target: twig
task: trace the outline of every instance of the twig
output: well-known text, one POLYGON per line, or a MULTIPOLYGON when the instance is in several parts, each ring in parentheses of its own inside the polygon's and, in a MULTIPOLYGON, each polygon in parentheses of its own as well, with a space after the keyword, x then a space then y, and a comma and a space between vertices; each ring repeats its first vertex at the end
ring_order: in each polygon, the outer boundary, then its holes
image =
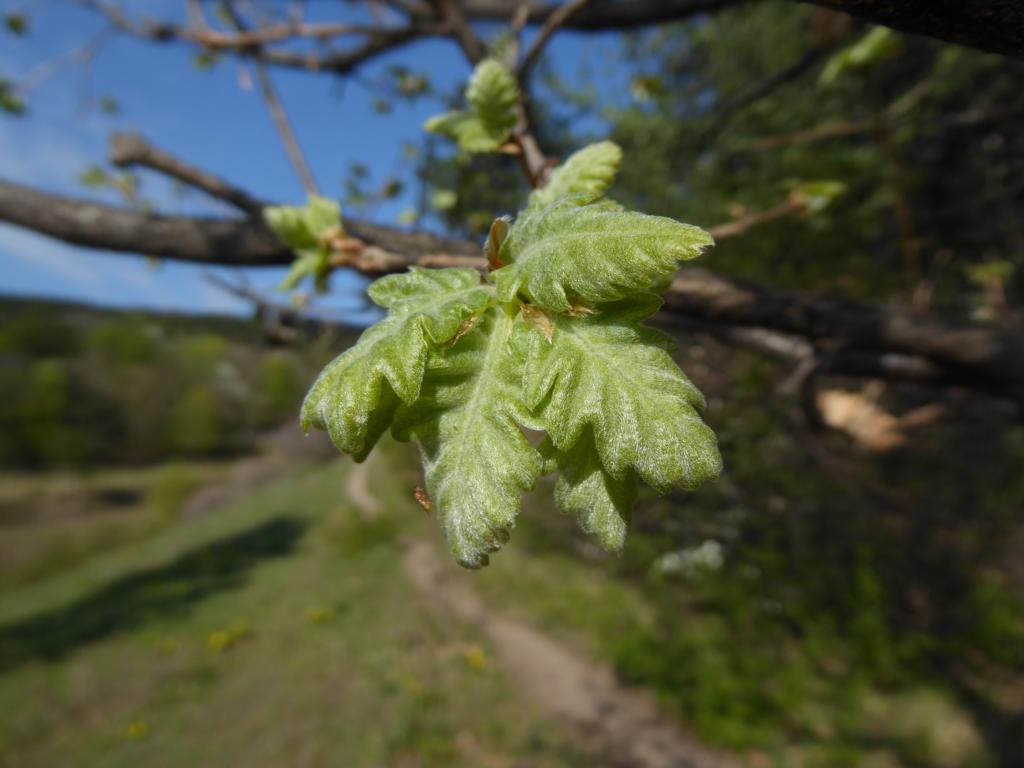
POLYGON ((897 120, 918 105, 928 94, 934 84, 933 78, 926 78, 909 89, 873 118, 857 121, 847 121, 828 123, 810 128, 761 138, 748 143, 737 145, 737 149, 753 148, 760 150, 775 149, 795 144, 810 143, 822 140, 850 136, 875 130, 886 121, 897 120))
POLYGON ((295 135, 287 114, 277 94, 264 63, 257 60, 254 64, 260 90, 269 108, 290 160, 308 194, 317 194, 318 189, 314 178, 295 135))
POLYGON ((522 0, 518 6, 510 21, 510 34, 513 42, 511 57, 514 62, 519 60, 522 32, 526 25, 533 4, 532 0, 522 0))
POLYGON ((115 133, 111 138, 110 161, 118 167, 141 166, 161 173, 182 182, 211 196, 229 203, 247 214, 259 216, 265 204, 243 190, 212 174, 183 161, 176 157, 153 146, 140 134, 115 133))
POLYGON ((460 46, 470 63, 474 65, 483 59, 486 53, 484 45, 473 31, 466 19, 457 0, 434 0, 434 4, 443 20, 449 25, 450 32, 460 46))
POLYGON ((803 211, 805 206, 803 202, 798 199, 791 199, 773 208, 748 214, 736 220, 727 222, 712 227, 707 231, 718 241, 744 234, 754 227, 803 211))
POLYGON ((70 61, 78 61, 84 64, 97 56, 101 48, 110 38, 114 30, 108 27, 101 30, 84 43, 67 52, 42 62, 30 69, 20 80, 17 90, 23 95, 27 94, 51 77, 70 61))
MULTIPOLYGON (((262 61, 256 60, 254 64, 261 92, 271 112, 272 117, 290 160, 308 194, 317 194, 318 190, 314 177, 306 161, 287 114, 277 94, 265 65, 262 61)), ((235 7, 231 0, 226 0, 223 6, 231 23, 240 34, 248 32, 247 24, 235 7)), ((258 54, 262 49, 258 44, 245 49, 247 53, 258 54)))
POLYGON ((235 33, 227 33, 194 24, 185 26, 163 21, 135 21, 115 5, 97 0, 74 0, 77 4, 105 17, 115 29, 138 38, 159 43, 187 42, 209 50, 227 51, 278 66, 317 72, 350 73, 367 61, 413 40, 448 33, 444 26, 418 16, 405 27, 393 28, 344 23, 304 23, 288 22, 271 24, 254 30, 245 29, 241 18, 229 3, 223 6, 234 15, 233 21, 238 28, 235 33), (351 49, 318 54, 299 50, 261 47, 268 44, 308 40, 322 43, 331 39, 350 35, 365 35, 365 41, 351 49))
POLYGON ((592 0, 570 0, 552 13, 537 34, 519 66, 517 74, 521 83, 525 83, 529 78, 543 51, 553 35, 578 12, 582 10, 592 0))
POLYGON ((343 319, 331 319, 317 316, 271 300, 256 290, 244 284, 231 282, 212 272, 204 272, 203 276, 206 281, 227 293, 250 303, 255 307, 257 316, 267 333, 273 338, 292 343, 298 333, 308 338, 326 331, 344 331, 363 327, 358 324, 347 322, 343 319))
POLYGON ((726 126, 736 113, 770 94, 782 85, 798 78, 813 67, 823 58, 835 48, 835 43, 827 46, 818 46, 806 52, 785 68, 754 84, 733 98, 722 104, 715 113, 711 125, 703 131, 697 141, 697 146, 702 149, 708 146, 726 126))

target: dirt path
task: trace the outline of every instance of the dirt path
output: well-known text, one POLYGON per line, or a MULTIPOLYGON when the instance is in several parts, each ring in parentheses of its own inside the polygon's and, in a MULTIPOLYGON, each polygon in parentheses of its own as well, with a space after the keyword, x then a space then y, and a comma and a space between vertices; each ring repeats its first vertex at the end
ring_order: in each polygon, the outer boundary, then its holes
POLYGON ((369 483, 372 469, 377 453, 372 453, 361 463, 355 464, 348 473, 346 491, 351 500, 355 503, 364 517, 368 519, 375 519, 380 515, 381 505, 379 501, 369 490, 369 483))
POLYGON ((609 668, 580 657, 577 653, 522 622, 490 611, 470 587, 467 574, 443 562, 429 543, 417 540, 409 546, 403 559, 405 570, 414 584, 432 603, 439 604, 463 620, 479 625, 494 645, 501 664, 510 678, 543 710, 577 728, 595 755, 602 755, 602 765, 635 768, 737 768, 740 764, 733 759, 716 753, 700 744, 674 721, 661 713, 651 695, 621 686, 609 668))

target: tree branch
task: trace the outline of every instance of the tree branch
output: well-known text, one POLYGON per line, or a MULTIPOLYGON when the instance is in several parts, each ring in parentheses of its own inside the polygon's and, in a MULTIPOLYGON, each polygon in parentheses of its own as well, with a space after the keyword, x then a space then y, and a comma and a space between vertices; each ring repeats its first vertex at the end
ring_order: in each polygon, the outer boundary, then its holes
MULTIPOLYGON (((905 32, 927 36, 1017 58, 1024 58, 1024 5, 1016 0, 850 0, 797 0, 839 11, 905 32)), ((684 19, 703 13, 712 13, 738 5, 745 0, 599 0, 565 24, 566 28, 582 31, 596 31, 634 28, 684 19)), ((516 0, 463 0, 464 13, 471 19, 506 20, 514 8, 516 0)), ((550 2, 533 8, 528 17, 528 24, 542 24, 562 7, 561 3, 550 2)))
POLYGON ((289 158, 301 181, 307 193, 312 195, 319 193, 316 182, 302 151, 283 105, 276 92, 266 66, 263 62, 255 62, 255 69, 260 90, 268 106, 289 158))
POLYGON ((243 190, 218 177, 192 165, 150 144, 140 133, 116 133, 111 138, 110 160, 116 166, 123 168, 137 166, 148 168, 180 181, 213 197, 221 200, 250 215, 261 216, 264 203, 243 190))
MULTIPOLYGON (((683 19, 703 13, 709 13, 740 4, 743 0, 628 0, 624 3, 613 0, 595 0, 589 7, 574 15, 563 24, 565 28, 580 31, 602 31, 616 29, 630 29, 683 19)), ((519 0, 463 0, 462 5, 465 15, 474 20, 506 21, 515 11, 519 0)), ((534 4, 527 16, 526 23, 532 25, 544 24, 564 7, 564 3, 534 4)))
MULTIPOLYGON (((850 300, 805 297, 744 284, 694 268, 681 270, 666 296, 665 312, 714 325, 767 328, 821 343, 839 344, 847 355, 857 352, 898 353, 919 357, 940 368, 942 380, 1024 401, 1024 338, 997 330, 885 310, 850 300)), ((289 265, 294 257, 258 220, 157 216, 38 191, 0 180, 0 219, 76 245, 209 264, 236 266, 289 265)), ((409 233, 346 218, 346 232, 370 246, 342 263, 369 275, 401 271, 413 263, 425 266, 485 266, 477 244, 421 233, 409 233)))
POLYGON ((1024 4, 1016 0, 903 0, 896 2, 889 0, 799 0, 843 12, 908 33, 922 35, 1017 58, 1024 58, 1024 4))
POLYGON ((525 84, 528 80, 542 53, 547 44, 557 31, 566 24, 575 16, 585 9, 592 0, 570 0, 550 14, 537 34, 518 67, 518 78, 520 82, 525 84))
POLYGON ((473 66, 484 58, 486 52, 485 47, 470 26, 464 15, 458 0, 433 0, 432 4, 436 7, 438 15, 447 23, 451 35, 458 43, 463 52, 473 66))

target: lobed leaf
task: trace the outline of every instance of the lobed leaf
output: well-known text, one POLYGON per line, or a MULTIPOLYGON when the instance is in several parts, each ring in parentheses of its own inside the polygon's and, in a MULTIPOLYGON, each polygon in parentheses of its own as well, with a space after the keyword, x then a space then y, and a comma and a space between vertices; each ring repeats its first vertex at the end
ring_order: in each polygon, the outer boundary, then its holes
POLYGON ((590 202, 600 197, 613 182, 622 158, 622 152, 619 146, 609 140, 589 145, 571 155, 564 163, 554 170, 547 184, 530 195, 529 208, 540 208, 551 204, 560 198, 570 196, 581 196, 582 202, 590 202))
POLYGON ((582 531, 595 537, 607 551, 619 552, 624 544, 632 509, 637 493, 637 478, 631 473, 618 480, 604 469, 594 443, 593 432, 589 429, 566 451, 558 451, 550 441, 545 442, 554 467, 560 473, 555 489, 555 504, 561 512, 575 515, 582 531))
POLYGON ((500 306, 483 315, 481 323, 442 356, 435 357, 424 381, 421 395, 414 403, 400 407, 394 430, 398 439, 415 438, 421 448, 427 489, 455 559, 466 568, 477 568, 487 564, 488 554, 500 548, 508 539, 520 507, 522 493, 533 487, 541 469, 541 455, 529 444, 516 422, 530 420, 522 404, 521 370, 523 362, 521 352, 511 342, 512 320, 500 306))
POLYGON ((524 378, 524 400, 560 452, 567 453, 592 429, 594 445, 602 467, 617 481, 627 481, 632 471, 661 493, 676 485, 691 489, 720 473, 721 461, 714 433, 703 423, 697 410, 705 405, 702 395, 680 370, 667 351, 672 345, 668 336, 638 324, 656 310, 661 300, 649 295, 607 306, 598 314, 578 317, 556 316, 551 341, 533 326, 524 322, 526 359, 524 378))
POLYGON ((301 411, 301 425, 305 432, 311 426, 326 430, 339 450, 352 455, 358 462, 363 460, 390 425, 399 401, 413 402, 419 394, 426 363, 428 348, 422 316, 386 318, 363 333, 356 344, 331 362, 319 375, 304 400, 301 411))
POLYGON ((337 447, 362 461, 388 427, 400 402, 412 404, 419 396, 431 344, 443 344, 456 337, 467 323, 486 309, 494 290, 480 284, 479 274, 472 269, 427 270, 416 269, 406 274, 390 276, 376 282, 370 294, 379 304, 393 309, 389 316, 363 333, 357 343, 327 366, 311 388, 302 406, 301 420, 304 431, 310 426, 327 430, 337 447))
POLYGON ((408 272, 386 276, 375 281, 368 290, 370 298, 380 306, 389 309, 395 316, 405 316, 416 313, 423 315, 427 322, 426 328, 432 341, 439 344, 449 341, 455 336, 466 321, 482 313, 494 298, 494 287, 482 283, 480 273, 471 268, 428 269, 412 265, 408 272))
POLYGON ((675 271, 678 261, 694 258, 714 242, 709 234, 698 228, 666 218, 625 211, 615 204, 606 201, 581 205, 586 200, 577 196, 559 199, 550 205, 526 211, 515 222, 501 248, 500 260, 508 265, 492 273, 500 300, 510 301, 522 290, 535 303, 551 312, 567 312, 577 302, 592 304, 614 301, 639 292, 648 291, 668 280, 675 271))

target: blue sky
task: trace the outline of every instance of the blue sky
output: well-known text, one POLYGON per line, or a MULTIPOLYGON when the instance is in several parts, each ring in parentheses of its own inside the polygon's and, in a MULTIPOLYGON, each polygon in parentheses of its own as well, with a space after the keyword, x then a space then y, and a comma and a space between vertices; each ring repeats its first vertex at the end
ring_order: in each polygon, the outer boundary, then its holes
MULTIPOLYGON (((29 115, 18 119, 0 115, 0 177, 52 191, 119 202, 114 194, 86 190, 77 179, 89 165, 105 162, 109 133, 115 130, 138 130, 156 144, 273 201, 299 202, 305 197, 258 91, 247 88, 244 67, 227 58, 209 72, 198 71, 191 62, 196 49, 183 44, 153 45, 119 35, 106 43, 89 68, 77 63, 65 65, 27 94, 29 115), (118 99, 119 113, 111 117, 95 107, 95 98, 109 94, 118 99)), ((97 304, 170 310, 245 313, 250 307, 207 283, 200 267, 168 261, 155 265, 145 259, 79 249, 0 223, 0 293, 75 299, 97 304)), ((396 103, 391 115, 375 114, 371 103, 378 95, 362 84, 278 69, 273 75, 324 195, 339 196, 350 163, 363 162, 380 180, 395 166, 403 142, 418 142, 423 121, 439 109, 429 98, 414 104, 396 103)), ((20 39, 0 32, 0 76, 17 82, 90 38, 102 27, 94 14, 62 4, 32 4, 30 35, 20 39)), ((359 72, 368 81, 398 62, 427 74, 439 90, 455 88, 465 81, 469 70, 457 48, 449 41, 426 41, 380 59, 359 72)), ((564 35, 559 36, 550 50, 558 67, 571 77, 589 62, 608 61, 616 43, 608 36, 564 35)), ((164 212, 231 213, 195 192, 183 197, 158 176, 145 175, 142 192, 164 212)), ((367 318, 362 293, 366 281, 355 274, 335 274, 330 298, 320 303, 354 319, 367 318)), ((178 19, 181 3, 177 0, 148 0, 124 4, 127 8, 178 19)), ((250 269, 244 274, 255 286, 271 295, 283 272, 277 269, 250 269)), ((402 198, 382 205, 374 214, 379 221, 391 223, 410 201, 402 198)), ((5 12, 24 3, 2 0, 0 6, 5 12)), ((329 7, 332 12, 347 7, 337 2, 329 7)))

